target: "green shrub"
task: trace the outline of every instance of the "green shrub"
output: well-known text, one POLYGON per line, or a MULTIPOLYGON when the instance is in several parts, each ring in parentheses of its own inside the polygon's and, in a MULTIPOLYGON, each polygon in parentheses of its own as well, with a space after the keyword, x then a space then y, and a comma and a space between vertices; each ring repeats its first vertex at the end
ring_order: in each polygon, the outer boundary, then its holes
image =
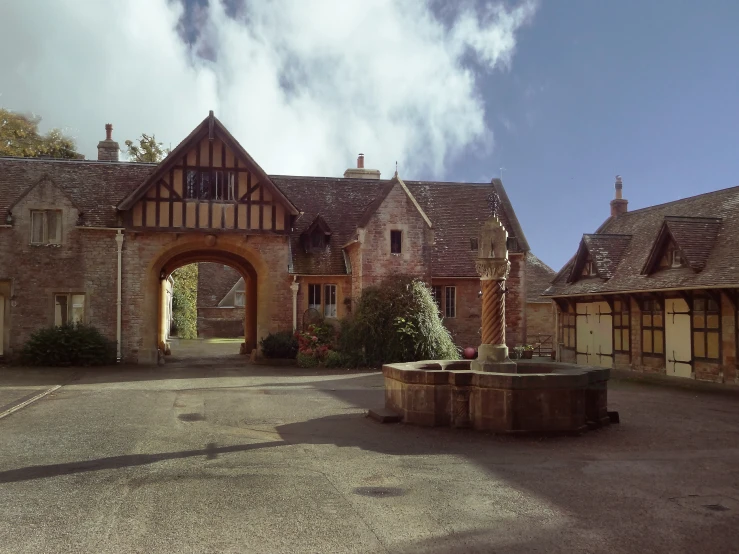
POLYGON ((294 359, 298 352, 298 341, 294 334, 290 331, 280 331, 275 333, 271 333, 262 339, 260 342, 262 353, 266 358, 285 358, 294 359))
POLYGON ((313 368, 318 366, 320 362, 319 362, 318 358, 313 355, 306 354, 299 352, 297 355, 296 359, 298 367, 305 368, 313 368))
POLYGON ((380 285, 364 288, 352 321, 343 324, 339 348, 352 363, 357 362, 375 366, 387 363, 416 361, 426 359, 459 359, 459 352, 440 317, 429 287, 419 279, 406 276, 397 276, 386 279, 380 285))
POLYGON ((325 368, 341 368, 346 367, 351 364, 349 364, 349 359, 343 354, 339 352, 333 350, 328 352, 325 358, 324 362, 325 368))
POLYGON ((173 331, 175 331, 180 339, 197 339, 197 299, 198 277, 198 265, 194 263, 182 267, 174 271, 172 275, 174 280, 172 302, 173 331))
POLYGON ((107 339, 94 327, 80 324, 69 324, 59 327, 45 328, 34 332, 22 349, 20 356, 21 363, 25 365, 44 366, 87 366, 112 364, 116 362, 116 343, 107 339))

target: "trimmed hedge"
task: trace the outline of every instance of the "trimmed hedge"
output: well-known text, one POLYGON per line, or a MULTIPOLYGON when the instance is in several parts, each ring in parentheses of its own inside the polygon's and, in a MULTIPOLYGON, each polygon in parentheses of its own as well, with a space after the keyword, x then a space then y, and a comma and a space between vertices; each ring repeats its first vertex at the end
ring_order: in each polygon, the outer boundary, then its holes
POLYGON ((114 364, 116 360, 116 343, 106 338, 99 330, 92 326, 80 324, 68 324, 58 327, 44 328, 33 333, 22 349, 19 357, 21 364, 36 366, 94 366, 114 364))

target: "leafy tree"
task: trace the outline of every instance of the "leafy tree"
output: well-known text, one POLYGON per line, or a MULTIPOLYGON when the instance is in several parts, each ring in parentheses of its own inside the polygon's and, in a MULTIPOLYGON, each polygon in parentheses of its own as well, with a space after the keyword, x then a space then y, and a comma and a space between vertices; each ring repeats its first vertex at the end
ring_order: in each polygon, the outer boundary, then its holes
POLYGON ((141 137, 137 140, 138 144, 135 144, 134 141, 126 140, 125 144, 127 148, 127 153, 131 161, 142 162, 149 162, 158 163, 170 153, 171 149, 164 149, 162 142, 156 142, 155 136, 142 133, 141 137))
POLYGON ((172 302, 172 315, 177 336, 182 339, 193 339, 197 338, 197 302, 198 268, 198 264, 190 264, 174 271, 173 276, 174 282, 172 302))
POLYGON ((0 156, 34 157, 47 157, 73 159, 83 158, 77 151, 74 140, 66 136, 58 129, 52 129, 45 136, 39 133, 38 128, 41 118, 37 116, 16 113, 6 109, 0 108, 0 156))

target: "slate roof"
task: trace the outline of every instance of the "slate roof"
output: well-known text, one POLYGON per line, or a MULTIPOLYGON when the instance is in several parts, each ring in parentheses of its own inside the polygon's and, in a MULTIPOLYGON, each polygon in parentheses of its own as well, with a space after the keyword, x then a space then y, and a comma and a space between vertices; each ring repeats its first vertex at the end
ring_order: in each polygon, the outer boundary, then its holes
MULTIPOLYGON (((347 270, 342 247, 356 238, 357 230, 364 214, 376 207, 378 195, 386 195, 390 180, 284 176, 271 176, 272 181, 305 213, 297 220, 291 242, 293 257, 293 272, 300 274, 345 274, 347 270), (306 253, 300 242, 300 235, 313 221, 320 213, 333 232, 326 250, 322 253, 306 253)), ((437 277, 476 277, 475 264, 476 252, 470 252, 469 239, 477 236, 479 226, 489 215, 488 197, 494 189, 500 197, 504 212, 500 216, 510 235, 517 236, 519 251, 528 251, 528 244, 500 181, 496 179, 492 183, 463 183, 403 181, 433 224, 435 244, 432 255, 432 276, 437 277)))
POLYGON ((607 250, 611 260, 607 265, 610 278, 590 277, 568 282, 569 274, 579 258, 574 256, 556 276, 546 294, 552 296, 583 295, 648 290, 701 288, 711 286, 739 287, 739 187, 734 187, 633 211, 605 221, 596 234, 588 235, 590 243, 598 246, 619 243, 607 250), (688 260, 689 267, 661 269, 645 275, 643 271, 664 228, 670 232, 688 260), (607 239, 604 235, 630 235, 631 239, 607 239))
POLYGON ((525 277, 526 303, 550 303, 552 299, 542 296, 543 292, 549 287, 551 280, 555 277, 556 272, 531 252, 527 252, 526 256, 525 277))
POLYGON ((156 168, 157 164, 118 162, 102 162, 87 160, 72 160, 21 158, 0 158, 0 224, 5 224, 9 208, 41 180, 47 177, 68 196, 83 213, 83 226, 112 227, 118 226, 116 204, 137 187, 156 168))
POLYGON ((589 255, 594 264, 597 275, 602 278, 607 279, 612 278, 617 268, 631 239, 631 235, 601 234, 584 234, 573 268, 575 270, 570 273, 569 278, 572 282, 581 274, 582 266, 589 255))
MULTIPOLYGON (((286 176, 273 175, 270 179, 303 214, 297 218, 291 237, 294 273, 340 275, 347 272, 343 246, 356 238, 357 227, 363 214, 388 184, 390 180, 286 176), (328 246, 323 254, 307 254, 299 243, 300 235, 320 214, 332 231, 328 246)), ((10 206, 44 177, 50 178, 83 212, 83 226, 119 227, 116 206, 129 196, 154 173, 158 165, 126 162, 102 162, 91 160, 58 160, 19 158, 0 158, 0 224, 4 224, 10 206)), ((518 242, 517 251, 525 252, 530 249, 501 182, 496 178, 492 183, 464 183, 405 181, 405 185, 433 224, 435 243, 432 254, 432 273, 434 277, 476 277, 474 261, 477 253, 469 251, 469 238, 477 236, 479 225, 490 215, 489 196, 494 191, 500 196, 502 212, 498 215, 511 236, 515 236, 518 242)))

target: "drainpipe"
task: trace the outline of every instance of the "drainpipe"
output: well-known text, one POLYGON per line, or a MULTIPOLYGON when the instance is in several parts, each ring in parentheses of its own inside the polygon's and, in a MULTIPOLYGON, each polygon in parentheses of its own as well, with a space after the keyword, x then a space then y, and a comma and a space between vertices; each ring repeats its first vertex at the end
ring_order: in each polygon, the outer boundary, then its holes
POLYGON ((299 284, 297 281, 297 277, 298 276, 294 275, 294 280, 290 287, 292 292, 292 297, 293 319, 293 332, 297 331, 297 296, 299 288, 299 284))
POLYGON ((121 230, 119 229, 115 237, 117 245, 117 324, 116 331, 117 353, 117 361, 120 362, 122 358, 121 349, 122 312, 122 248, 124 237, 121 230))

